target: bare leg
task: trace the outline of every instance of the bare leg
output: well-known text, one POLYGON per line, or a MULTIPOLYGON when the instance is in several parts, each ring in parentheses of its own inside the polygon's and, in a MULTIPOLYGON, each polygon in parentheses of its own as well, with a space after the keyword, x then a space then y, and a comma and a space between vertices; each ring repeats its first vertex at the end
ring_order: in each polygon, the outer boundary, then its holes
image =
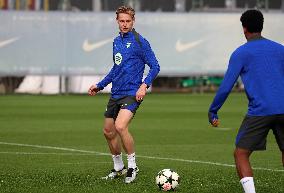
POLYGON ((125 179, 125 183, 130 183, 136 179, 136 175, 139 170, 136 164, 135 154, 134 147, 134 141, 132 136, 129 132, 128 130, 128 126, 131 121, 133 114, 132 112, 126 109, 121 109, 115 122, 115 128, 121 139, 124 148, 126 153, 127 153, 128 167, 127 174, 125 179))
POLYGON ((252 169, 249 160, 249 158, 252 152, 248 150, 239 148, 236 148, 234 152, 235 163, 236 165, 237 172, 238 174, 240 179, 241 179, 245 177, 252 177, 253 175, 252 169))
POLYGON ((133 116, 133 113, 130 111, 126 109, 121 109, 115 122, 115 128, 121 139, 122 143, 126 153, 129 155, 133 153, 134 153, 134 141, 132 136, 129 132, 128 130, 128 126, 133 116))
POLYGON ((284 150, 282 150, 282 162, 284 168, 284 150))
POLYGON ((237 172, 239 176, 240 180, 240 184, 241 183, 245 193, 256 193, 253 178, 253 174, 251 166, 249 160, 249 158, 252 152, 248 150, 240 148, 236 148, 234 152, 235 161, 236 165, 237 172))
POLYGON ((104 127, 104 135, 108 143, 109 148, 112 155, 119 155, 121 152, 121 147, 120 138, 115 128, 114 119, 110 118, 105 118, 104 127))

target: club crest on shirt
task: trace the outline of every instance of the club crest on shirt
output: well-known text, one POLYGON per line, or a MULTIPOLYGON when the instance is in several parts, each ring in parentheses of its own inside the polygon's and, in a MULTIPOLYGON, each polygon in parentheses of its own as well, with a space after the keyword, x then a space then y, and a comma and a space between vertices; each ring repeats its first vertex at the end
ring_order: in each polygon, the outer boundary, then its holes
POLYGON ((131 44, 131 42, 129 42, 126 44, 126 48, 129 48, 131 44))
POLYGON ((122 61, 122 55, 120 53, 116 53, 114 57, 115 64, 120 65, 122 61))

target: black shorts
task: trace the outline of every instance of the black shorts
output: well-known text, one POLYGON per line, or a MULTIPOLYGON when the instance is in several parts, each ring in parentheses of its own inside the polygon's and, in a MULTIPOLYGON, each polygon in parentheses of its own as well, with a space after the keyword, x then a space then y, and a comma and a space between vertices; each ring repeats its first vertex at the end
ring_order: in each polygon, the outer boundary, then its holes
POLYGON ((118 99, 110 98, 108 103, 107 106, 106 110, 104 114, 105 118, 111 118, 116 119, 121 108, 122 109, 126 109, 130 110, 133 114, 135 114, 141 103, 136 101, 136 97, 134 96, 126 96, 118 99))
POLYGON ((272 115, 270 116, 246 116, 243 121, 237 135, 236 140, 236 147, 246 149, 251 151, 258 150, 265 150, 266 148, 266 139, 270 129, 272 129, 274 135, 276 139, 278 145, 281 151, 283 151, 284 149, 284 115, 272 115))

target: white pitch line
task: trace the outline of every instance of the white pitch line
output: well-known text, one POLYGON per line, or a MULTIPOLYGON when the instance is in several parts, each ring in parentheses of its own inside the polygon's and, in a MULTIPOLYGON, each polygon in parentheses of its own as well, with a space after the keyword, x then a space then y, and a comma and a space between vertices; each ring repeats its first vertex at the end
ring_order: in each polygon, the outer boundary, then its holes
POLYGON ((103 162, 73 162, 75 163, 69 162, 65 163, 65 162, 59 164, 66 165, 73 165, 88 164, 107 164, 105 163, 110 164, 113 162, 109 161, 108 162, 104 161, 105 162, 101 161, 103 162))
MULTIPOLYGON (((19 146, 28 147, 32 147, 44 149, 52 149, 66 151, 77 152, 84 153, 95 154, 105 156, 110 156, 110 154, 108 153, 104 153, 93 151, 84 150, 69 148, 58 147, 50 146, 39 145, 23 144, 16 143, 0 142, 0 144, 5 145, 19 146)), ((195 160, 190 160, 174 158, 167 158, 150 156, 136 155, 136 157, 144 158, 149 159, 164 160, 177 161, 181 162, 194 163, 203 164, 220 166, 227 167, 235 167, 235 165, 231 164, 226 164, 222 163, 205 161, 195 160)), ((268 171, 277 172, 284 172, 284 170, 278 169, 274 169, 257 167, 253 167, 253 169, 258 170, 268 171)))
POLYGON ((95 154, 102 155, 111 155, 107 153, 95 152, 96 151, 81 150, 70 148, 56 147, 52 146, 36 145, 25 144, 13 143, 4 142, 0 142, 0 144, 7 145, 17 146, 30 147, 45 149, 52 149, 66 151, 76 152, 85 153, 95 154))
POLYGON ((0 154, 8 154, 23 155, 70 155, 74 156, 74 155, 78 156, 76 155, 81 156, 86 155, 86 156, 88 155, 89 157, 90 153, 64 153, 48 152, 0 152, 0 154))
POLYGON ((233 129, 231 128, 223 128, 217 127, 213 127, 214 130, 224 131, 228 131, 233 129))

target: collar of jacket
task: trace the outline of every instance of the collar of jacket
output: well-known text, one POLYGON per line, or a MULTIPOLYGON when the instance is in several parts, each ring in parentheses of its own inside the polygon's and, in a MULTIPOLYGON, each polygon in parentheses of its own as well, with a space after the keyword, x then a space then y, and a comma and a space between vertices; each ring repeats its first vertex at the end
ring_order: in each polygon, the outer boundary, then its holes
POLYGON ((133 35, 133 31, 136 29, 133 28, 132 30, 126 33, 119 32, 120 36, 123 38, 127 38, 133 35))

